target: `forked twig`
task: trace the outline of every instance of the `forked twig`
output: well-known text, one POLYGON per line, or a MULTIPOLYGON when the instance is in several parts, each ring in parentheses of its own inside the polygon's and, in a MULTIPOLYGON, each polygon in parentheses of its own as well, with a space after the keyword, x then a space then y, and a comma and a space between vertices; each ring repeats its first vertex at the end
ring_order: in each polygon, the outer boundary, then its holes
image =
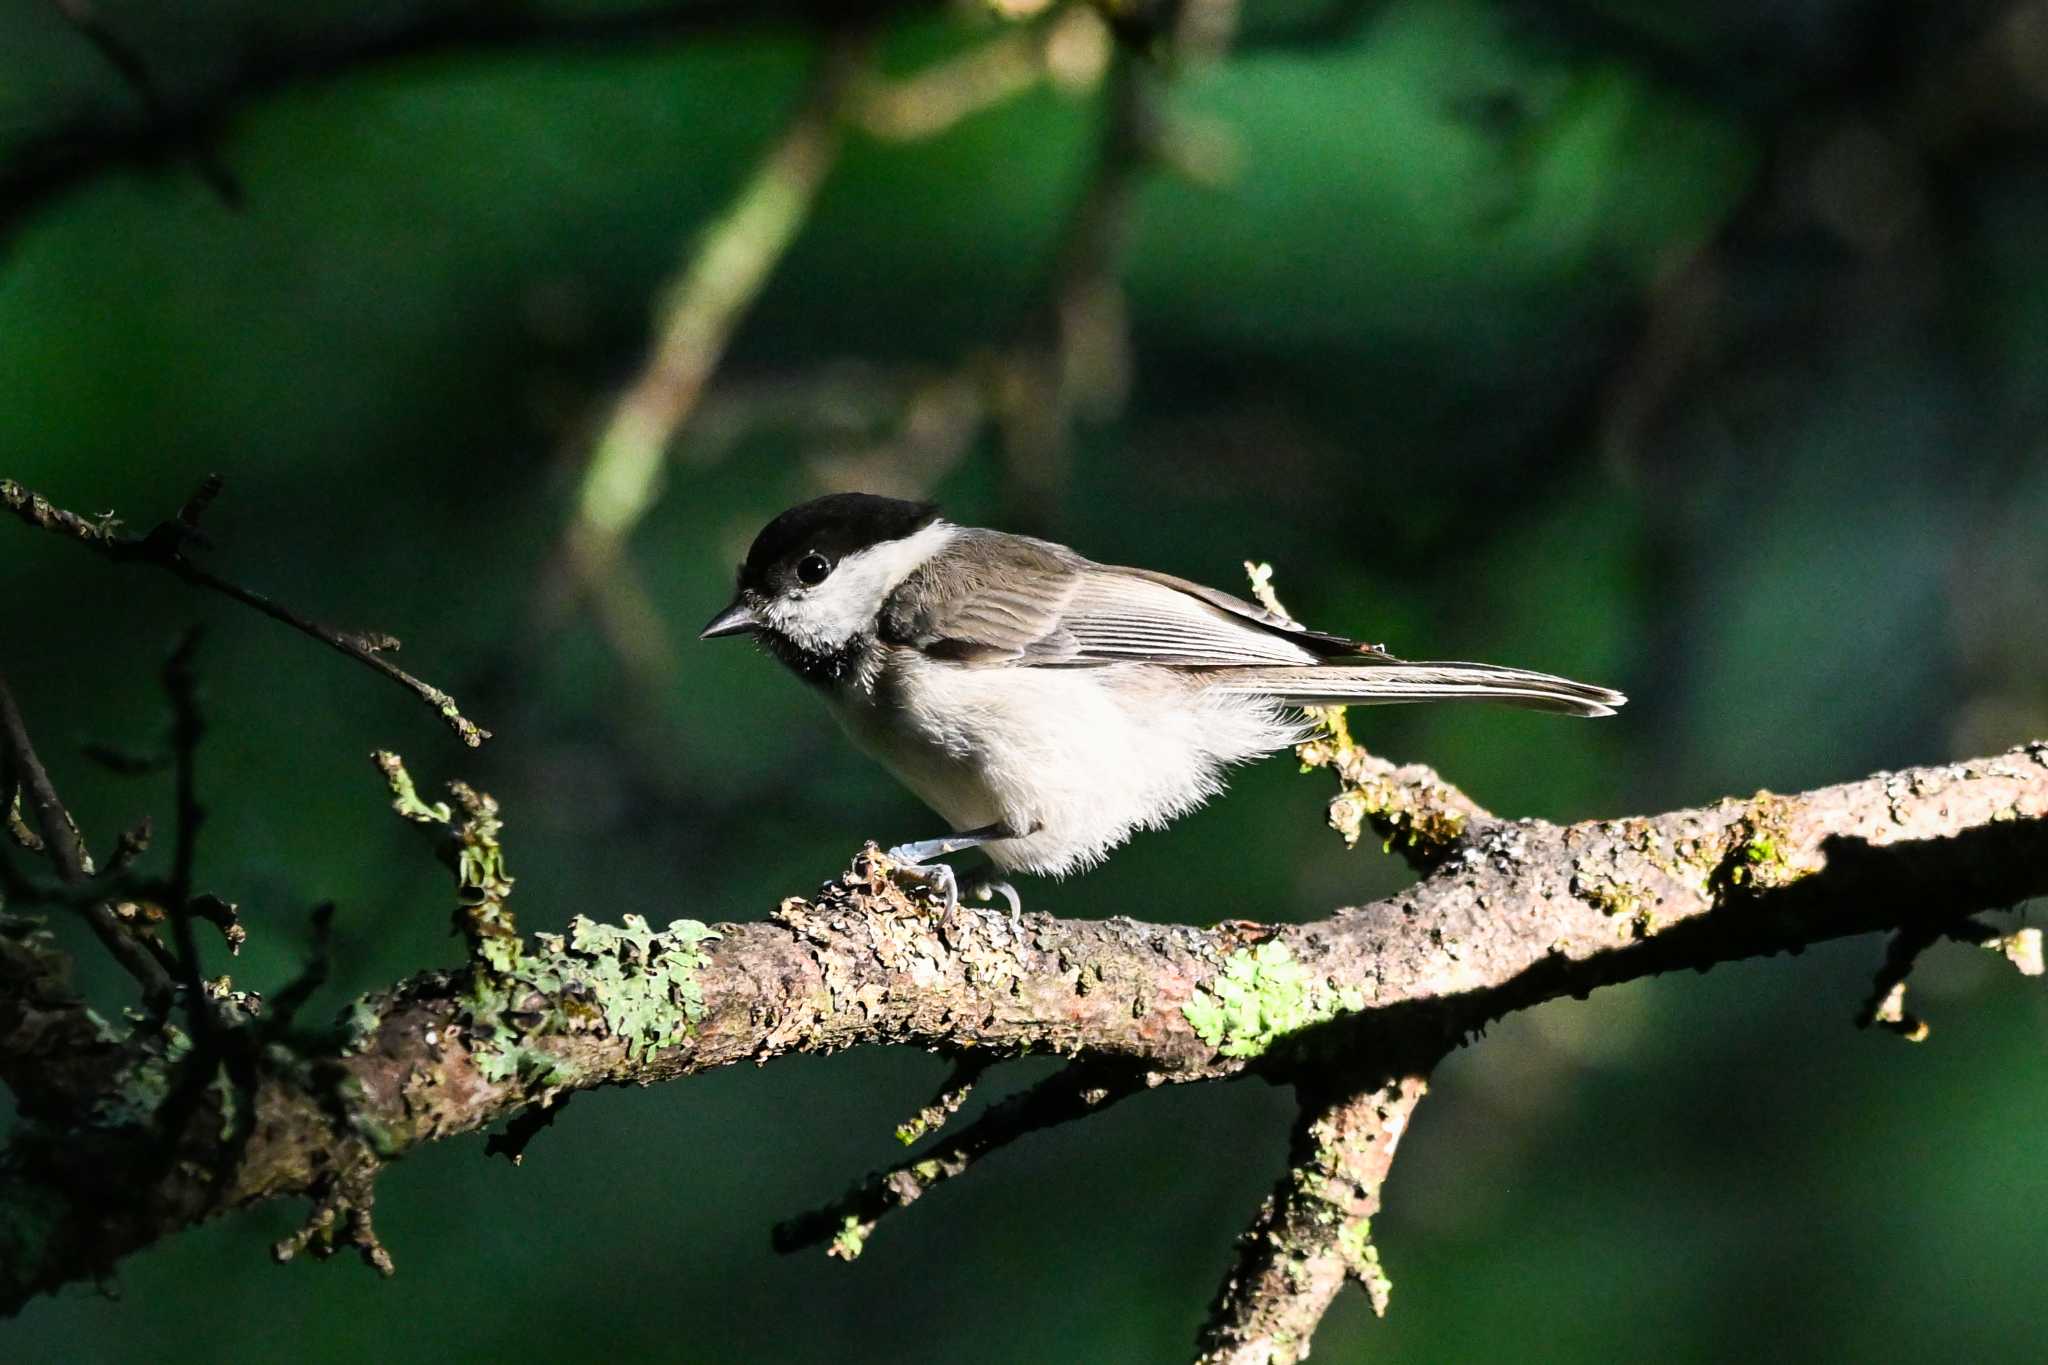
POLYGON ((190 557, 190 548, 206 543, 198 531, 198 518, 221 489, 222 480, 215 474, 204 481, 174 519, 163 521, 142 537, 121 534, 119 520, 110 515, 90 519, 66 510, 11 479, 0 479, 0 504, 28 523, 84 544, 116 562, 155 564, 194 585, 225 595, 309 636, 395 682, 435 709, 464 743, 475 748, 491 734, 463 715, 453 697, 392 663, 382 655, 399 644, 393 637, 379 633, 342 631, 311 620, 270 597, 213 573, 190 557))

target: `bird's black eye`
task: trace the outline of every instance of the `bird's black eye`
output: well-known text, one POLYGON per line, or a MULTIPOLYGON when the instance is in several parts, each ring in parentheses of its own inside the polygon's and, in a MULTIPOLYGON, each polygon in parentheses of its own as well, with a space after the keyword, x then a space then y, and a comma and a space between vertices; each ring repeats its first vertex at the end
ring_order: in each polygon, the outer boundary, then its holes
POLYGON ((796 564, 796 574, 801 583, 807 586, 814 586, 824 580, 830 573, 833 567, 830 561, 823 555, 815 551, 807 554, 796 564))

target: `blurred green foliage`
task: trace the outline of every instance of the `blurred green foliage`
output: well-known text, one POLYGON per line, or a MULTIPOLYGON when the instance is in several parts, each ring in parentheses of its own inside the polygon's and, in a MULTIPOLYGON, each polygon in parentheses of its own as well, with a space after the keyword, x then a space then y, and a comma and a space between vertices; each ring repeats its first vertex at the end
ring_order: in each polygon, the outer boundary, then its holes
MULTIPOLYGON (((1269 557, 1296 615, 1419 656, 1496 658, 1622 685, 1635 704, 1602 725, 1455 707, 1354 717, 1366 744, 1438 767, 1494 809, 1557 818, 1618 814, 1991 750, 2048 731, 2048 471, 2040 421, 2048 395, 2048 156, 2039 72, 1982 36, 2028 5, 1393 2, 1247 6, 1236 51, 1171 80, 1168 112, 1228 152, 1221 184, 1151 172, 1136 199, 1124 269, 1136 384, 1120 414, 1078 423, 1056 469, 1022 469, 988 429, 938 472, 948 511, 1235 588, 1240 559, 1269 557), (2022 91, 1990 117, 1970 102, 1998 77, 2022 91), (1942 60, 1990 73, 1941 86, 1942 60)), ((679 645, 664 689, 640 690, 589 616, 537 630, 534 589, 563 520, 578 442, 639 357, 657 290, 798 99, 812 40, 777 29, 451 52, 286 85, 226 120, 211 145, 247 194, 230 210, 178 156, 7 209, 0 259, 0 469, 69 506, 153 521, 219 469, 215 564, 321 617, 403 636, 407 666, 454 691, 499 738, 472 755, 399 691, 263 620, 12 526, 0 527, 0 654, 66 794, 99 837, 168 801, 164 784, 97 774, 75 743, 158 744, 165 724, 155 668, 185 623, 206 622, 203 883, 246 906, 239 983, 273 991, 305 957, 311 903, 336 899, 337 976, 320 1004, 453 958, 443 874, 387 809, 367 751, 400 748, 424 784, 462 776, 500 797, 522 922, 752 918, 836 870, 860 841, 932 834, 931 817, 845 748, 803 689, 742 647, 679 645)), ((1164 1091, 1012 1150, 881 1231, 857 1266, 771 1256, 767 1227, 879 1163, 944 1070, 936 1059, 890 1052, 787 1061, 646 1092, 581 1096, 517 1171, 449 1142, 388 1172, 377 1211, 400 1276, 263 1261, 298 1210, 269 1206, 182 1237, 123 1265, 114 1299, 74 1288, 1 1330, 13 1360, 1178 1360, 1242 1226, 1283 1163, 1289 1097, 1255 1084, 1164 1091)), ((1960 948, 1932 954, 1914 986, 1936 1034, 1918 1049, 1848 1027, 1880 948, 1868 942, 1560 1003, 1508 1021, 1445 1067, 1412 1130, 1375 1231, 1398 1289, 1385 1324, 1349 1293, 1316 1343, 1327 1360, 2037 1358, 2031 1279, 2048 1186, 2031 1149, 2047 1115, 2041 989, 1960 948)), ((1028 335, 1095 157, 1100 95, 1039 85, 924 141, 853 138, 800 241, 751 314, 630 558, 678 640, 725 598, 732 561, 769 514, 893 450, 897 397, 1028 335), (824 373, 885 410, 880 421, 811 412, 798 399, 824 373)), ((1399 864, 1322 829, 1323 783, 1277 760, 1242 775, 1232 796, 1078 882, 1025 888, 1035 909, 1179 920, 1307 918, 1399 887, 1399 864)), ((173 103, 252 60, 438 6, 101 3, 173 103)), ((49 5, 0 12, 0 156, 80 114, 134 118, 134 96, 49 5)), ((993 39, 997 24, 971 8, 898 20, 881 61, 902 74, 993 39)))

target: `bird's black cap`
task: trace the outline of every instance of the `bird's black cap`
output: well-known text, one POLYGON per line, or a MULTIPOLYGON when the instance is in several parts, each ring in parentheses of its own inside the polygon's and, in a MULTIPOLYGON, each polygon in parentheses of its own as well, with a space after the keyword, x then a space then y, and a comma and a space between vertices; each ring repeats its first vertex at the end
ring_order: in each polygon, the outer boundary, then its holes
POLYGON ((844 556, 882 543, 907 537, 938 519, 938 505, 863 493, 836 493, 798 505, 777 516, 757 535, 739 571, 739 586, 772 593, 780 585, 776 580, 803 556, 816 551, 834 565, 844 556))

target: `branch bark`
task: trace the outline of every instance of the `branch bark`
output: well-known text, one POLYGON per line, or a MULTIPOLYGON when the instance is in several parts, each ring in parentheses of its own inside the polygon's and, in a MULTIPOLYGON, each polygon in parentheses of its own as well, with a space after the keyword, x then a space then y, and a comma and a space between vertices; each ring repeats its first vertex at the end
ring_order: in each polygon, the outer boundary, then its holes
POLYGON ((1357 1280, 1369 1295, 1375 1312, 1384 1316, 1391 1288, 1371 1239, 1371 1224, 1401 1136, 1427 1088, 1426 1075, 1414 1070, 1383 1083, 1306 1099, 1294 1137, 1294 1164, 1240 1243, 1238 1261, 1227 1279, 1203 1336, 1200 1365, 1289 1365, 1307 1356, 1313 1333, 1346 1281, 1357 1280))
MULTIPOLYGON (((574 922, 567 936, 484 936, 466 969, 423 973, 355 1003, 339 1044, 314 1054, 256 1051, 247 1086, 217 1085, 182 1046, 157 1029, 81 1041, 82 1059, 64 1055, 74 1028, 0 1030, 0 1051, 33 1044, 38 1057, 1 1056, 0 1076, 38 1075, 38 1110, 0 1157, 0 1303, 12 1310, 36 1293, 105 1273, 119 1257, 228 1209, 292 1194, 317 1201, 304 1245, 327 1251, 352 1242, 378 1261, 366 1211, 376 1169, 421 1144, 475 1130, 582 1088, 673 1079, 740 1061, 882 1043, 1006 1055, 1051 1052, 1124 1068, 1142 1085, 1260 1073, 1293 1080, 1348 1076, 1370 1105, 1405 1104, 1417 1067, 1502 1013, 1633 978, 1774 953, 1848 935, 1948 923, 2048 892, 2048 742, 1782 797, 1771 793, 1648 817, 1559 825, 1468 814, 1425 878, 1402 894, 1312 924, 1272 928, 1233 921, 1209 929, 1117 919, 1088 922, 963 910, 949 919, 894 884, 871 849, 811 899, 789 898, 764 922, 716 925, 574 922)), ((1310 1121, 1343 1124, 1360 1112, 1337 1107, 1310 1121)))

